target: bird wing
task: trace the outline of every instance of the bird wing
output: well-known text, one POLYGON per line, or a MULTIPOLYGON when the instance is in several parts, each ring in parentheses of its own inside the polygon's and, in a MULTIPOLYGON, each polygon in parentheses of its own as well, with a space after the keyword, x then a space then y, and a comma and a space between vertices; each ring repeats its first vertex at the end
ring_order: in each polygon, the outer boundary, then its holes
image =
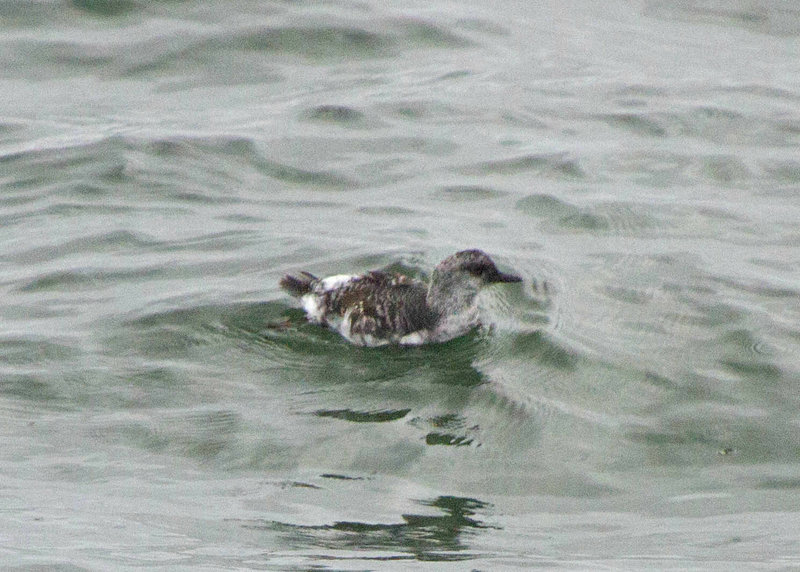
POLYGON ((342 286, 326 293, 329 297, 326 301, 331 311, 341 316, 347 314, 350 321, 350 330, 352 334, 380 336, 397 335, 401 336, 421 330, 432 328, 436 322, 436 314, 428 308, 426 300, 427 286, 421 281, 404 276, 380 271, 373 271, 353 279, 342 286))

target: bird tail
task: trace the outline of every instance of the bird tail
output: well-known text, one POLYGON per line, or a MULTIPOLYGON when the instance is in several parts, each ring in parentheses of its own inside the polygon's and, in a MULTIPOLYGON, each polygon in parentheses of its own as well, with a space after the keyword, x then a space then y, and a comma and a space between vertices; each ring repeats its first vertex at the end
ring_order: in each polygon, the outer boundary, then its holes
POLYGON ((311 292, 318 279, 317 277, 305 271, 302 271, 297 274, 287 274, 280 280, 279 285, 292 296, 296 297, 300 297, 311 292))

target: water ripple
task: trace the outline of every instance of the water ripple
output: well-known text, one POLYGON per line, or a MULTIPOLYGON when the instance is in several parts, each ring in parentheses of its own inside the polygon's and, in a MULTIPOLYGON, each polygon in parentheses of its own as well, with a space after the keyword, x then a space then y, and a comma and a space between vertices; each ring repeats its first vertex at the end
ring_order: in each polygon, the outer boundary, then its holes
POLYGON ((664 225, 652 213, 652 209, 644 206, 614 202, 601 203, 582 208, 550 195, 542 194, 533 194, 518 200, 515 208, 520 212, 546 221, 546 228, 551 232, 581 232, 591 234, 608 234, 624 236, 638 236, 651 234, 664 225))
POLYGON ((499 160, 485 162, 459 168, 458 172, 467 175, 484 175, 488 174, 511 175, 532 172, 544 176, 577 180, 585 178, 586 174, 576 160, 567 158, 562 154, 529 154, 522 156, 499 160))
POLYGON ((310 545, 325 549, 368 549, 374 551, 388 551, 395 554, 379 558, 391 561, 411 559, 435 562, 456 562, 475 558, 464 542, 473 530, 489 528, 476 515, 489 510, 490 504, 471 498, 442 496, 431 500, 419 502, 429 510, 433 509, 444 514, 403 514, 401 523, 372 523, 348 521, 339 521, 332 524, 314 525, 301 525, 275 521, 252 521, 243 523, 244 528, 272 531, 286 537, 289 542, 301 546, 310 545))

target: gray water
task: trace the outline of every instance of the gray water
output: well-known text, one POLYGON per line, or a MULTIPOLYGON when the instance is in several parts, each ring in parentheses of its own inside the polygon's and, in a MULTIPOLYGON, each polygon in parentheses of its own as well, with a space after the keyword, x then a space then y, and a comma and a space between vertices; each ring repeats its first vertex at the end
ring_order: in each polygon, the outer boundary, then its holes
POLYGON ((173 570, 618 569, 783 569, 800 566, 800 33, 800 8, 791 1, 445 2, 299 2, 95 0, 4 0, 0 13, 0 566, 14 570, 173 570), (438 261, 459 249, 481 247, 525 282, 493 288, 481 298, 484 328, 445 344, 412 348, 358 348, 311 324, 276 284, 283 273, 305 269, 321 275, 384 268, 424 278, 438 261))

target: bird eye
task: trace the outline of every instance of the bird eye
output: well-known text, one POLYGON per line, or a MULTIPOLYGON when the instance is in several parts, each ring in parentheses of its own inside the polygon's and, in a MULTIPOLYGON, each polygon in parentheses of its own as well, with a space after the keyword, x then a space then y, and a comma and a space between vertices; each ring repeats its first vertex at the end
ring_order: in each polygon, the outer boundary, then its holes
POLYGON ((488 271, 487 266, 482 264, 477 263, 469 266, 467 270, 471 274, 478 277, 483 277, 488 271))

